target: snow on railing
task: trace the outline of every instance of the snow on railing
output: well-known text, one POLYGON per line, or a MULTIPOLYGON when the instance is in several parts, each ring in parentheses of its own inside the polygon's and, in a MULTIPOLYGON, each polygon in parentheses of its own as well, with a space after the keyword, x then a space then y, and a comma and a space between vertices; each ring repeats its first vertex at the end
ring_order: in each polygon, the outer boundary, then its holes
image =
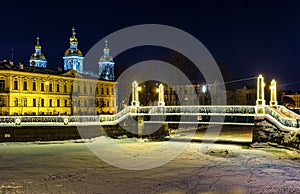
POLYGON ((284 117, 280 114, 271 108, 267 106, 265 106, 265 113, 271 116, 281 123, 283 125, 288 127, 292 127, 296 128, 298 127, 297 124, 297 119, 287 118, 284 117))
POLYGON ((299 115, 296 113, 281 105, 277 105, 276 107, 275 105, 275 108, 285 115, 291 118, 296 119, 300 119, 300 115, 299 115))
MULTIPOLYGON (((78 124, 84 125, 95 124, 108 125, 112 125, 116 124, 120 122, 129 116, 148 115, 203 115, 205 114, 210 116, 217 115, 247 116, 255 116, 255 106, 154 106, 136 107, 128 106, 128 107, 113 115, 85 116, 0 116, 0 126, 29 125, 27 126, 34 125, 40 126, 55 125, 74 125, 78 124)), ((297 119, 300 118, 300 116, 285 108, 281 106, 273 107, 280 111, 280 113, 268 106, 265 106, 265 113, 269 115, 280 123, 284 126, 296 128, 298 127, 297 119), (282 116, 287 114, 287 117, 282 116)))

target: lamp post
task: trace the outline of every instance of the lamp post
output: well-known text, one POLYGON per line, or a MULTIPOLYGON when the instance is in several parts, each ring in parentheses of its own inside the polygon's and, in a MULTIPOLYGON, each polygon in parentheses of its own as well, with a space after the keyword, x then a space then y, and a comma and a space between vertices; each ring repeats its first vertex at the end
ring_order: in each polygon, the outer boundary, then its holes
POLYGON ((165 106, 164 97, 164 88, 163 84, 160 84, 158 90, 157 88, 158 96, 158 106, 165 106))
POLYGON ((204 103, 206 106, 207 102, 207 93, 208 89, 207 85, 203 85, 201 89, 204 96, 204 103))

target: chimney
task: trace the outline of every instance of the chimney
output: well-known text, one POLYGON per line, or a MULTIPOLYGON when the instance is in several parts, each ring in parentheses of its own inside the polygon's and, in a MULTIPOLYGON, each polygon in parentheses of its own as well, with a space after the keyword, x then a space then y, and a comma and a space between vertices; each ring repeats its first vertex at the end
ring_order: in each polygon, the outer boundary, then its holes
POLYGON ((12 66, 14 66, 14 65, 13 61, 11 61, 8 63, 12 66))
POLYGON ((61 67, 57 67, 58 72, 62 72, 62 68, 61 67))
POLYGON ((20 63, 19 64, 19 69, 22 70, 24 69, 24 64, 20 63))

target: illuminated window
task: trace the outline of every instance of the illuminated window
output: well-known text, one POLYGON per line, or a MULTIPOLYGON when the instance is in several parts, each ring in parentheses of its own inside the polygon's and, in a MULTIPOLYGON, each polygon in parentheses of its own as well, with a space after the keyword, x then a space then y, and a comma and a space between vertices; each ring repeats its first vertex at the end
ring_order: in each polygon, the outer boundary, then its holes
POLYGON ((27 98, 24 98, 23 101, 23 106, 26 107, 27 107, 27 98))
POLYGON ((18 98, 15 98, 14 101, 14 106, 17 107, 18 107, 18 98))
POLYGON ((51 82, 49 85, 49 92, 53 92, 53 86, 51 82))
POLYGON ((27 90, 27 81, 24 81, 23 84, 23 90, 27 90))
POLYGON ((36 99, 34 97, 33 102, 33 107, 36 107, 36 99))
POLYGON ((18 81, 14 81, 14 90, 18 90, 18 81))
POLYGON ((56 88, 57 90, 55 91, 60 92, 60 85, 58 83, 56 88))
POLYGON ((36 82, 33 82, 32 89, 34 91, 36 91, 36 82))
POLYGON ((41 83, 41 91, 44 91, 44 83, 41 83))
POLYGON ((0 80, 0 91, 4 91, 5 89, 5 80, 0 80))

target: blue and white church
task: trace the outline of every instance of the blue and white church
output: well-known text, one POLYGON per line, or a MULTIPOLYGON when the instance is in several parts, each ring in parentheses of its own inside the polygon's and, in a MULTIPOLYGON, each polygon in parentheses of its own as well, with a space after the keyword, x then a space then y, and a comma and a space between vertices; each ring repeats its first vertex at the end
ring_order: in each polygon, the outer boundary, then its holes
POLYGON ((72 31, 72 35, 70 38, 70 48, 66 50, 65 54, 63 58, 64 62, 64 70, 66 71, 72 69, 76 70, 79 73, 83 73, 83 60, 84 58, 81 51, 78 48, 78 41, 75 35, 76 35, 75 29, 73 26, 72 31))
POLYGON ((35 47, 35 53, 33 53, 30 57, 30 58, 29 62, 31 66, 38 67, 46 68, 47 66, 47 61, 44 54, 41 52, 41 48, 42 48, 40 44, 39 43, 39 38, 37 35, 37 41, 35 47))
MULTIPOLYGON (((74 70, 80 74, 89 75, 93 77, 96 77, 102 80, 113 81, 114 81, 115 78, 114 73, 114 66, 115 64, 112 56, 111 56, 109 52, 110 50, 108 46, 108 42, 106 39, 105 43, 105 47, 103 50, 103 54, 100 58, 98 62, 99 72, 95 73, 97 72, 84 71, 83 66, 83 62, 84 58, 82 53, 78 48, 78 41, 76 35, 75 29, 73 26, 72 31, 72 35, 69 40, 70 40, 70 46, 66 51, 63 57, 64 65, 64 71, 74 70)), ((42 48, 39 42, 39 37, 37 37, 37 42, 35 46, 35 53, 32 54, 30 58, 30 65, 33 66, 38 67, 47 68, 47 61, 44 54, 41 53, 41 48, 42 48)))
POLYGON ((103 51, 103 57, 102 55, 98 63, 99 65, 99 75, 100 79, 112 81, 115 79, 114 76, 114 64, 115 64, 112 57, 110 56, 109 51, 108 45, 108 41, 106 39, 105 43, 105 47, 103 51))

